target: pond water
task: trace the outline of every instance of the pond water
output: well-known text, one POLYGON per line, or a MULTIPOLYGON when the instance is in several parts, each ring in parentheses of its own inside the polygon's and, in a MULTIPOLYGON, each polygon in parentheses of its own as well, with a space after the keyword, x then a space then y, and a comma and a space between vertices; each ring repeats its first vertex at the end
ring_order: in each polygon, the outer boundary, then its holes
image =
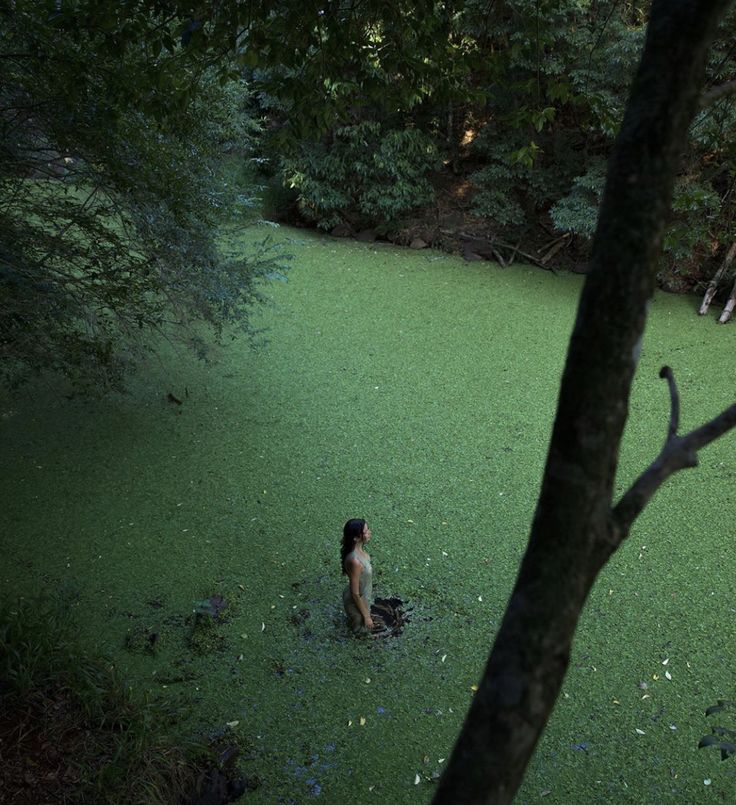
MULTIPOLYGON (((239 339, 214 349, 207 364, 167 345, 131 379, 128 393, 99 400, 69 399, 63 383, 44 378, 0 402, 3 593, 30 595, 62 589, 76 601, 86 639, 108 652, 134 685, 193 703, 191 726, 231 727, 244 747, 243 773, 263 780, 248 802, 428 802, 473 694, 516 572, 533 513, 581 278, 517 265, 506 270, 441 254, 346 242, 284 228, 276 235, 295 256, 287 280, 268 288, 272 303, 255 314, 269 341, 255 352, 239 339), (369 519, 376 595, 399 598, 413 607, 398 639, 355 641, 342 624, 339 542, 342 524, 351 516, 369 519), (190 623, 195 610, 216 596, 229 603, 210 640, 193 652, 190 623)), ((699 468, 682 473, 661 490, 598 582, 583 616, 565 689, 529 771, 519 802, 698 801, 704 794, 732 797, 736 765, 696 746, 710 726, 702 712, 719 697, 734 698, 734 434, 703 451, 699 468)), ((667 362, 680 383, 683 429, 696 426, 736 399, 733 364, 736 329, 695 315, 698 300, 658 294, 653 303, 620 464, 619 492, 656 456, 667 430, 668 396, 657 370, 667 362)), ((247 249, 248 232, 226 242, 230 250, 247 249)))

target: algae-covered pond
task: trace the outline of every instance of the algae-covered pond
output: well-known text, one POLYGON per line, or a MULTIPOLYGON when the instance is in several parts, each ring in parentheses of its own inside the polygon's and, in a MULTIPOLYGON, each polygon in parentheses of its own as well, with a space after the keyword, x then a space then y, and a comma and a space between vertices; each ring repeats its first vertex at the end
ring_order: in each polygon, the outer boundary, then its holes
MULTIPOLYGON (((129 393, 99 400, 67 399, 65 386, 40 380, 1 404, 2 592, 27 595, 63 588, 75 601, 86 640, 108 652, 133 685, 192 702, 192 723, 234 732, 245 748, 243 770, 263 780, 247 802, 428 803, 480 674, 523 551, 537 494, 580 278, 517 265, 506 270, 435 253, 348 242, 283 229, 277 235, 295 256, 287 280, 268 288, 272 303, 255 314, 270 343, 255 351, 239 339, 214 352, 210 364, 168 346, 132 378, 129 393), (399 595, 411 608, 411 621, 399 637, 365 643, 349 638, 341 621, 340 530, 348 517, 365 517, 371 525, 376 595, 399 595), (198 654, 189 643, 187 621, 198 603, 217 594, 230 603, 226 620, 198 654)), ((629 540, 601 576, 584 613, 563 694, 529 771, 518 802, 693 802, 734 797, 736 764, 696 745, 710 727, 703 710, 720 698, 733 698, 736 585, 733 516, 736 462, 733 433, 702 452, 700 467, 671 479, 642 516, 629 540)), ((668 390, 657 374, 662 362, 672 365, 681 390, 683 429, 695 426, 733 401, 736 330, 696 316, 693 299, 658 294, 653 302, 621 463, 621 490, 658 452, 668 423, 668 390)), ((246 248, 248 233, 227 248, 246 248)))

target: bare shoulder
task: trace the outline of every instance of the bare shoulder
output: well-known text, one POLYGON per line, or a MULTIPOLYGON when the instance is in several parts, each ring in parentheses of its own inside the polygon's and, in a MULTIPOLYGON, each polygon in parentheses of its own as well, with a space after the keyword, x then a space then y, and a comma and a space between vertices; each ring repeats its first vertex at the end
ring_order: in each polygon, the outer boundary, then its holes
POLYGON ((363 568, 363 565, 357 557, 353 556, 346 559, 345 566, 349 573, 356 572, 354 571, 362 572, 363 568))

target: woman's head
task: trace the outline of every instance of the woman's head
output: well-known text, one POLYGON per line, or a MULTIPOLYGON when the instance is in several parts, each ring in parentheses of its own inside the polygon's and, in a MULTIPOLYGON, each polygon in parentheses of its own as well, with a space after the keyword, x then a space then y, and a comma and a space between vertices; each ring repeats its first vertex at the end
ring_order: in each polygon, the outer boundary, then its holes
POLYGON ((341 560, 342 572, 345 573, 345 560, 349 553, 355 549, 358 544, 370 540, 370 530, 365 520, 358 518, 347 520, 344 526, 341 550, 341 560))

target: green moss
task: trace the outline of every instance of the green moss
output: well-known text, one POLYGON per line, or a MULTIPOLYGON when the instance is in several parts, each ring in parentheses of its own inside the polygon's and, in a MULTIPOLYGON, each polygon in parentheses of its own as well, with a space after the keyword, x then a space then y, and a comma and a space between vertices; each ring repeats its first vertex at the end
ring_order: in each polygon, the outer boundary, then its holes
MULTIPOLYGON (((580 279, 519 266, 505 270, 437 254, 340 241, 284 229, 275 233, 295 256, 287 283, 273 283, 259 318, 270 343, 256 352, 239 340, 214 351, 207 365, 169 347, 135 376, 129 394, 100 401, 65 400, 62 387, 43 381, 0 405, 4 557, 0 585, 23 593, 44 585, 75 584, 89 637, 104 641, 133 685, 192 701, 197 722, 253 742, 244 770, 265 780, 252 801, 306 800, 319 784, 323 802, 427 802, 432 796, 431 774, 449 754, 502 614, 533 516, 580 279), (411 621, 399 639, 364 643, 350 639, 343 623, 338 555, 340 527, 350 516, 366 516, 372 524, 376 595, 398 595, 414 607, 411 621), (200 599, 218 593, 233 603, 227 621, 217 626, 224 650, 195 655, 187 644, 185 617, 200 599), (156 653, 124 651, 124 635, 139 623, 163 635, 156 653), (184 402, 180 407, 166 401, 169 391, 184 402)), ((695 747, 705 731, 703 711, 720 698, 734 698, 732 667, 734 578, 730 546, 735 461, 731 435, 703 451, 700 468, 677 475, 661 490, 600 579, 583 614, 563 695, 535 756, 518 802, 548 802, 698 801, 707 794, 731 797, 736 765, 695 747)), ((696 316, 693 299, 658 294, 654 300, 620 465, 620 492, 660 449, 668 414, 667 388, 656 376, 662 363, 672 365, 681 388, 683 428, 693 427, 733 401, 731 366, 736 331, 696 316)), ((226 249, 244 250, 253 234, 232 234, 226 249)))

